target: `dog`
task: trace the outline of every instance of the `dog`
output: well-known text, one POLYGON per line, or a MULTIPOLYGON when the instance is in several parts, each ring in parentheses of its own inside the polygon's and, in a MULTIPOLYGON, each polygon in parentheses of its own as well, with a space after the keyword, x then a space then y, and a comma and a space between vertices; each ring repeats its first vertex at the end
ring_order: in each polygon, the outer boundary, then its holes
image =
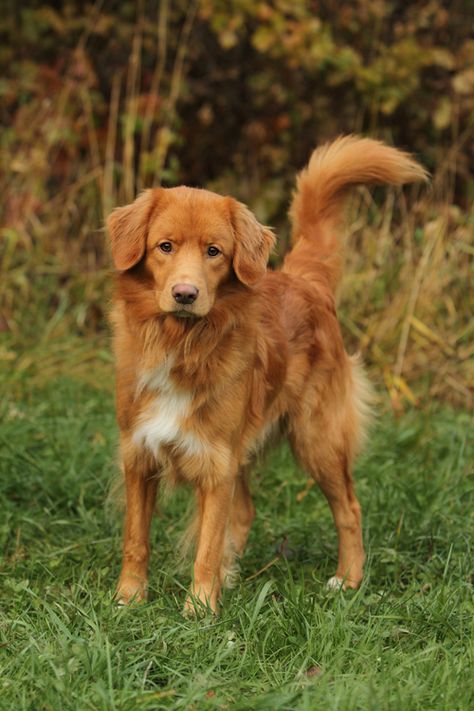
POLYGON ((192 484, 196 495, 195 556, 192 581, 184 609, 191 614, 202 605, 216 612, 221 591, 232 570, 235 556, 242 556, 255 512, 247 480, 254 458, 276 436, 287 436, 297 462, 319 484, 332 510, 339 544, 337 569, 327 585, 338 588, 358 588, 363 576, 364 554, 360 510, 351 475, 354 458, 364 438, 370 407, 370 389, 359 360, 346 354, 336 314, 334 291, 341 275, 338 240, 343 204, 351 186, 366 183, 400 184, 426 179, 427 173, 410 155, 366 137, 344 136, 315 150, 307 166, 299 175, 290 210, 292 222, 292 247, 278 272, 266 269, 275 238, 271 229, 260 224, 248 208, 237 200, 201 189, 183 187, 146 189, 132 204, 114 209, 107 221, 112 256, 116 272, 112 313, 116 367, 116 406, 120 437, 120 455, 125 481, 126 503, 122 568, 115 597, 121 605, 145 599, 147 592, 150 523, 159 485, 192 484))

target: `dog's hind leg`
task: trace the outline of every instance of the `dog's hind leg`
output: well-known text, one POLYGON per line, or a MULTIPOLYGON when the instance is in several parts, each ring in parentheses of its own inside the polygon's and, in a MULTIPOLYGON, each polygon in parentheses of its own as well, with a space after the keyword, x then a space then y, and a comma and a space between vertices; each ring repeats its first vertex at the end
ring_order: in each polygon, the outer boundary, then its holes
POLYGON ((327 410, 323 413, 314 411, 308 416, 299 416, 291 422, 290 441, 297 461, 317 482, 327 499, 333 515, 339 542, 338 563, 336 573, 328 582, 329 587, 346 587, 357 588, 362 580, 365 557, 362 538, 361 515, 360 506, 355 494, 351 471, 351 429, 344 426, 344 420, 338 425, 329 419, 327 410))
POLYGON ((231 533, 234 549, 238 556, 242 556, 245 549, 246 543, 255 514, 255 509, 252 500, 245 471, 238 476, 235 485, 231 515, 231 533))

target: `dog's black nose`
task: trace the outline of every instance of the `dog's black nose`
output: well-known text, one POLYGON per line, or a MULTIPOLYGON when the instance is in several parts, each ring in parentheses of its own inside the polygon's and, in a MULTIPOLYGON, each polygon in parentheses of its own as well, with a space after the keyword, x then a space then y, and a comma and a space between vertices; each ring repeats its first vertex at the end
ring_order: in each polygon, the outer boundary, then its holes
POLYGON ((191 284, 178 284, 172 287, 172 294, 176 302, 180 304, 191 304, 195 301, 197 297, 199 292, 198 288, 191 284))

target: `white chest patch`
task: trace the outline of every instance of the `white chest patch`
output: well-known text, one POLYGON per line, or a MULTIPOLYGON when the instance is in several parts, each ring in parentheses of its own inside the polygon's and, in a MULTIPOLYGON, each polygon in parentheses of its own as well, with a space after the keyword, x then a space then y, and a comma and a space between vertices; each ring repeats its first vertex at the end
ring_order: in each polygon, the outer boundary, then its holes
POLYGON ((169 374, 172 363, 168 361, 156 368, 141 375, 138 385, 138 392, 146 390, 157 391, 157 396, 141 415, 132 437, 134 444, 147 447, 156 457, 162 444, 176 444, 188 450, 200 449, 201 443, 193 434, 182 432, 182 423, 191 412, 192 394, 178 389, 170 379, 169 374))

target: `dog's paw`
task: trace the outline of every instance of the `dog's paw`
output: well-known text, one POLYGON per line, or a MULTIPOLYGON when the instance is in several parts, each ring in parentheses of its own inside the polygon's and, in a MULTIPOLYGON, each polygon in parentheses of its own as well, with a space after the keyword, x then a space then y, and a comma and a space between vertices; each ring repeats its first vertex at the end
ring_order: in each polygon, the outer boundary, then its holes
POLYGON ((337 575, 335 575, 328 580, 326 584, 327 589, 337 590, 344 591, 351 589, 355 590, 358 589, 362 578, 355 579, 347 577, 343 578, 337 575))
POLYGON ((217 600, 214 595, 210 599, 206 597, 189 593, 185 601, 182 614, 185 617, 189 619, 202 618, 210 614, 215 616, 217 613, 217 600))
POLYGON ((193 598, 188 596, 185 601, 182 612, 183 616, 188 619, 193 619, 197 618, 203 614, 198 608, 196 603, 193 598))
POLYGON ((129 579, 120 582, 117 588, 114 599, 117 605, 121 607, 128 606, 132 604, 145 602, 147 598, 147 589, 146 582, 129 579))
POLYGON ((338 590, 345 591, 346 589, 346 585, 344 579, 340 578, 337 576, 333 576, 327 581, 326 585, 327 589, 334 590, 338 590))

